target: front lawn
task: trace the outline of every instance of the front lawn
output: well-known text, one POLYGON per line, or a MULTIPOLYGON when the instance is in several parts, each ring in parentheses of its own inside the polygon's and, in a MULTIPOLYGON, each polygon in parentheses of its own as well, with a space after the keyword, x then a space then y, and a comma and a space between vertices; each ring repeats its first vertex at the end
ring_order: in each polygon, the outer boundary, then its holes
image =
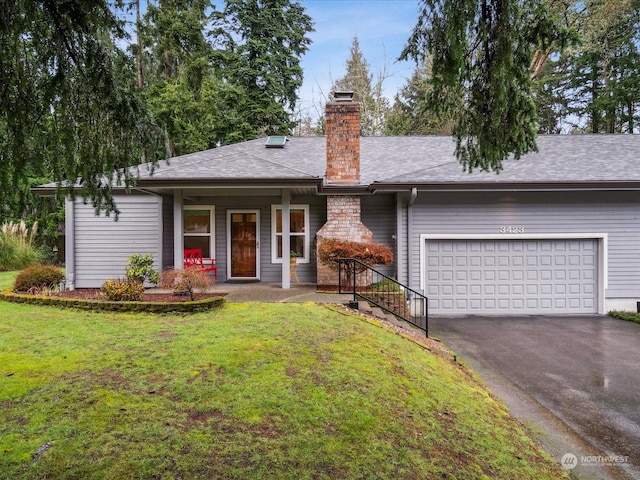
POLYGON ((7 288, 11 288, 13 286, 15 278, 19 272, 17 271, 10 271, 8 272, 4 271, 0 271, 0 290, 7 288))
POLYGON ((391 332, 334 309, 310 304, 230 304, 216 311, 188 316, 81 312, 0 302, 0 478, 20 479, 47 478, 88 479, 92 478, 241 479, 432 479, 548 479, 565 478, 558 465, 541 452, 506 411, 468 371, 443 354, 434 354, 391 332))

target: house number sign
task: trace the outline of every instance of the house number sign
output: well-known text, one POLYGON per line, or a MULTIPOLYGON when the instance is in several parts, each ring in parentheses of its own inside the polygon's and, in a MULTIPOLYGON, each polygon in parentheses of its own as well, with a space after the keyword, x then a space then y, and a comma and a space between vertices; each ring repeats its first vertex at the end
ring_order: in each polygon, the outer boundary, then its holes
POLYGON ((499 232, 505 234, 524 233, 525 231, 525 227, 523 226, 513 225, 510 225, 506 226, 500 226, 499 228, 499 232))

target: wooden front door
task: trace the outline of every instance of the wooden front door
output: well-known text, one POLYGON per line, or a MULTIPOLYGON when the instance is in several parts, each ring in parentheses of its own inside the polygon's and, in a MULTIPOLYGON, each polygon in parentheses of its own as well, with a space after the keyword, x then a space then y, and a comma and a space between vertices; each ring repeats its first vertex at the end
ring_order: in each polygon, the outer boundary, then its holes
POLYGON ((233 210, 228 212, 228 260, 229 258, 228 270, 230 273, 230 278, 249 279, 259 279, 259 210, 233 210))

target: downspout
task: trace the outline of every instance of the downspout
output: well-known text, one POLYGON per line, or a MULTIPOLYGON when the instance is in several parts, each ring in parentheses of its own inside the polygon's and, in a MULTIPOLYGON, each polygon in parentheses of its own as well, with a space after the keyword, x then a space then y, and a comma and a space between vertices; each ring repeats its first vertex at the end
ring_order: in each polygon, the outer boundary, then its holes
POLYGON ((412 219, 413 215, 412 213, 414 204, 418 194, 417 188, 413 187, 411 190, 411 193, 407 208, 407 250, 408 254, 407 257, 407 282, 410 287, 413 288, 411 280, 411 276, 412 272, 410 267, 411 261, 414 257, 413 236, 413 228, 412 219))
POLYGON ((66 289, 71 291, 75 289, 75 204, 74 199, 65 198, 65 251, 66 289))
POLYGON ((403 220, 403 207, 400 193, 396 193, 396 233, 395 237, 397 274, 397 278, 401 283, 408 284, 405 274, 404 263, 405 253, 404 249, 403 220))
POLYGON ((290 229, 290 202, 291 196, 289 190, 283 188, 282 195, 282 272, 282 289, 290 289, 290 229))
POLYGON ((174 269, 183 269, 184 263, 184 247, 183 224, 183 191, 180 189, 175 189, 173 199, 173 225, 174 247, 174 269))

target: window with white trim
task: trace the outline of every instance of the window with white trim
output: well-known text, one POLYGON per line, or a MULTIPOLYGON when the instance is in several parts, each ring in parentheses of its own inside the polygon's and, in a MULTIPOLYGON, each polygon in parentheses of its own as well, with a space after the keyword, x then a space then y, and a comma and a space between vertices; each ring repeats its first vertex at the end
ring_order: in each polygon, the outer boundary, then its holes
MULTIPOLYGON (((290 254, 286 257, 297 256, 298 263, 309 263, 309 205, 290 205, 290 254)), ((272 263, 282 263, 282 205, 272 205, 272 263)))
POLYGON ((183 215, 183 223, 184 249, 201 248, 203 258, 215 258, 215 227, 214 218, 215 206, 185 205, 183 215))

